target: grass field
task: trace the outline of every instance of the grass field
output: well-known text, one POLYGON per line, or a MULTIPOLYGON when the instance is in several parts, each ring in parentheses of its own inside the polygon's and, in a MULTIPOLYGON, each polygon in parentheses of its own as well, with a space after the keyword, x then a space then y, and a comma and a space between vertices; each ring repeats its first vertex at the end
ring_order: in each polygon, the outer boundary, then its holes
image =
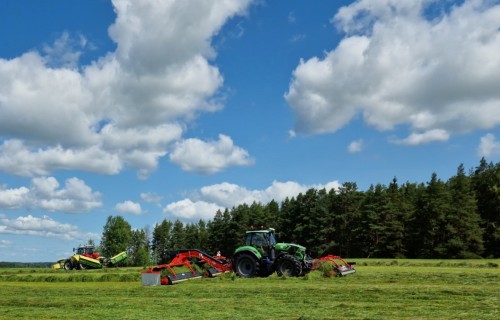
POLYGON ((103 319, 350 319, 500 319, 500 260, 370 260, 358 259, 357 274, 339 278, 323 278, 320 272, 314 272, 303 278, 281 278, 274 276, 262 279, 241 279, 228 274, 218 278, 187 281, 173 286, 145 287, 141 285, 139 269, 129 268, 98 270, 72 271, 41 269, 0 269, 0 319, 73 319, 78 318, 103 319))

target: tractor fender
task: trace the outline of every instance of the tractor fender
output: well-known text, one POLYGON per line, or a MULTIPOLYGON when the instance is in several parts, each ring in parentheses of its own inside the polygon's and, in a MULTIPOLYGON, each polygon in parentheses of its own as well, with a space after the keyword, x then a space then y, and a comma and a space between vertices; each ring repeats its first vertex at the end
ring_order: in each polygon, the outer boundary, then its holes
POLYGON ((234 253, 233 258, 235 259, 239 254, 244 253, 249 253, 253 255, 257 260, 261 260, 262 258, 262 254, 255 248, 251 246, 243 246, 238 248, 237 248, 234 253))

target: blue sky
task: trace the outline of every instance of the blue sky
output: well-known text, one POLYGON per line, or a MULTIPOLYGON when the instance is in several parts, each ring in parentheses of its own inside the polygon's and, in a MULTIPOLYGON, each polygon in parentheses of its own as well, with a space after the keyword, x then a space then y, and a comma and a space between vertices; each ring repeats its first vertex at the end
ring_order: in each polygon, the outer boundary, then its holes
POLYGON ((500 2, 491 0, 439 1, 435 0, 285 1, 270 0, 208 1, 56 0, 52 1, 8 0, 0 2, 0 125, 0 261, 53 261, 70 255, 73 247, 92 239, 98 242, 108 215, 122 215, 134 228, 153 227, 164 218, 186 222, 211 219, 217 209, 255 201, 264 203, 296 195, 310 188, 334 188, 345 182, 356 182, 362 191, 377 183, 388 184, 395 176, 399 182, 428 182, 433 172, 446 181, 462 162, 467 169, 477 166, 481 157, 497 163, 500 159, 500 2))

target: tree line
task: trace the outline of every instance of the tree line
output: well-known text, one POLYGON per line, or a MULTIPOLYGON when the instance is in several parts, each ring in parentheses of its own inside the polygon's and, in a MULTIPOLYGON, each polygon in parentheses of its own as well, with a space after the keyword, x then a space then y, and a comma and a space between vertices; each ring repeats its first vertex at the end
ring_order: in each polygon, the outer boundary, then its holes
POLYGON ((372 185, 365 191, 359 190, 355 182, 347 182, 337 189, 312 189, 281 202, 242 204, 235 207, 217 211, 212 220, 185 224, 178 220, 172 221, 166 219, 155 225, 151 232, 148 227, 134 230, 122 216, 109 216, 104 227, 100 248, 104 255, 110 256, 127 249, 130 257, 128 264, 138 266, 168 262, 176 250, 194 248, 213 254, 219 251, 229 258, 236 247, 242 244, 246 230, 272 227, 276 229, 279 241, 296 243, 306 246, 312 257, 330 254, 351 257, 444 259, 449 258, 500 258, 500 163, 488 163, 483 157, 477 167, 466 173, 463 165, 459 166, 455 175, 443 182, 434 172, 427 183, 399 183, 395 177, 388 185, 380 184, 372 185))

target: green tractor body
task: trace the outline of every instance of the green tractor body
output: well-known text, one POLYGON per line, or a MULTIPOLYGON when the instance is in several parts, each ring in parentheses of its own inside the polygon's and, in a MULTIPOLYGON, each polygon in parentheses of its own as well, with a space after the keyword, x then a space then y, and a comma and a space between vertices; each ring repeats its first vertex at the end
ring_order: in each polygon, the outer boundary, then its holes
POLYGON ((256 277, 254 276, 266 277, 276 271, 279 276, 285 275, 288 276, 301 276, 309 272, 312 267, 313 261, 306 253, 306 248, 298 244, 284 243, 276 243, 275 230, 271 228, 266 230, 246 231, 246 242, 244 246, 239 247, 235 250, 233 264, 234 271, 241 277, 256 277))

